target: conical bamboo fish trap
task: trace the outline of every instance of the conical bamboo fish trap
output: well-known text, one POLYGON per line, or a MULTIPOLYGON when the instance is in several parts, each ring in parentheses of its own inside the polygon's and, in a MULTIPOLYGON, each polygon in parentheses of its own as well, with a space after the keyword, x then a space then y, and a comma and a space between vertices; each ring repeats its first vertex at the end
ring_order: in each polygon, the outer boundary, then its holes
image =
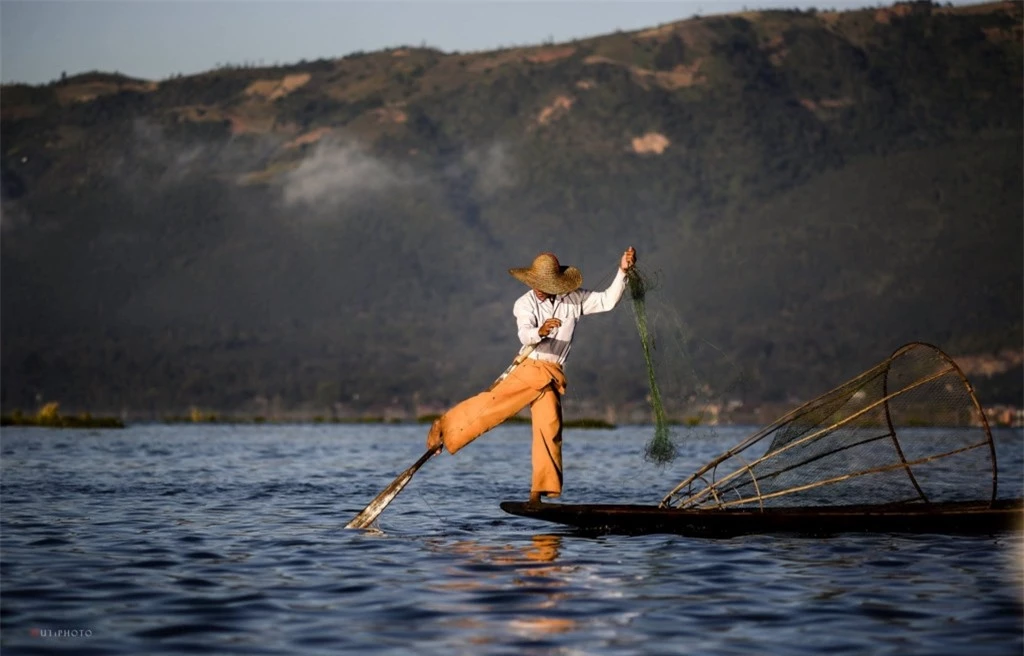
POLYGON ((969 382, 951 358, 934 346, 913 342, 901 348, 878 365, 829 392, 797 408, 701 468, 673 489, 660 503, 662 508, 764 510, 769 508, 920 504, 996 500, 997 484, 995 448, 987 421, 969 382))

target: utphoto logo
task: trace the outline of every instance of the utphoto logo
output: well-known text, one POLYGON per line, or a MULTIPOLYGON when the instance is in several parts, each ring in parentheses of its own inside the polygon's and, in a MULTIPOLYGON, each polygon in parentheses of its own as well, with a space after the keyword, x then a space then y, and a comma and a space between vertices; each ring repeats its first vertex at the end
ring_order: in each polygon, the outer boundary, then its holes
POLYGON ((52 629, 30 628, 30 634, 32 637, 51 638, 87 638, 92 636, 92 631, 89 629, 52 629))

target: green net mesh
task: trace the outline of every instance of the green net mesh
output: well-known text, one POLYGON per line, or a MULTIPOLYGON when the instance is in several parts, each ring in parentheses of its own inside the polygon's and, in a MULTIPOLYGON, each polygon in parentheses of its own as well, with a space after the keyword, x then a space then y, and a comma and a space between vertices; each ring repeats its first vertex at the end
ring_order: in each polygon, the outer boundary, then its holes
POLYGON ((694 438, 713 438, 724 400, 741 398, 745 380, 743 369, 721 349, 704 339, 697 337, 687 324, 670 305, 658 301, 657 294, 650 294, 658 287, 657 277, 634 266, 627 277, 634 317, 645 361, 648 386, 647 402, 650 407, 654 434, 644 447, 644 459, 660 467, 673 461, 682 445, 690 444, 694 438))
POLYGON ((627 274, 628 286, 632 301, 634 316, 642 347, 648 376, 649 398, 653 414, 655 429, 654 437, 646 444, 644 454, 646 459, 657 464, 667 464, 676 457, 676 447, 672 440, 669 423, 662 400, 654 364, 654 340, 648 324, 646 305, 647 291, 653 287, 652 279, 642 273, 634 266, 627 274))
POLYGON ((764 509, 772 507, 913 504, 996 499, 995 451, 989 428, 970 384, 948 356, 933 346, 914 342, 898 350, 890 358, 831 391, 799 407, 701 468, 670 492, 661 502, 663 507, 764 509))

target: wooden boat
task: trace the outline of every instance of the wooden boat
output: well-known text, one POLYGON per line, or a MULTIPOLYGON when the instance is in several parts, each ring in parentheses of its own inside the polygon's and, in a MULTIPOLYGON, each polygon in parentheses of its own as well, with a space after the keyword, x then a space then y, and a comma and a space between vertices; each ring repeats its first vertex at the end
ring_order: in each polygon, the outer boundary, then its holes
POLYGON ((643 505, 611 504, 606 505, 506 502, 500 503, 502 510, 513 515, 571 526, 586 533, 631 535, 668 533, 694 537, 725 538, 749 534, 784 533, 821 536, 853 532, 964 534, 992 534, 1024 530, 1024 499, 1005 499, 996 501, 917 504, 774 508, 762 510, 714 509, 682 509, 643 505))

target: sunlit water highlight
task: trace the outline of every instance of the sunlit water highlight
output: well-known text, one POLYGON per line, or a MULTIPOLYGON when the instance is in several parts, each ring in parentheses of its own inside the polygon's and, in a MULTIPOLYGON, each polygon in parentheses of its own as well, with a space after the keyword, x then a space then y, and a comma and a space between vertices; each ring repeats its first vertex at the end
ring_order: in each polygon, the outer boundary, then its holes
MULTIPOLYGON (((711 540, 666 536, 584 538, 565 528, 504 515, 497 502, 528 495, 529 428, 501 426, 455 457, 444 455, 429 461, 380 519, 378 531, 345 531, 341 527, 423 451, 424 426, 134 426, 122 431, 58 431, 28 428, 3 430, 0 500, 0 642, 4 653, 159 654, 192 652, 255 654, 395 653, 400 654, 823 654, 1020 654, 1024 648, 1023 537, 1014 534, 974 537, 850 534, 825 539, 780 535, 711 540)), ((643 462, 643 448, 653 429, 635 427, 604 431, 568 430, 565 443, 566 503, 656 503, 674 484, 751 431, 732 428, 679 431, 679 457, 666 469, 643 462)), ((1020 430, 997 433, 1001 496, 1021 496, 1023 438, 1020 430)))

